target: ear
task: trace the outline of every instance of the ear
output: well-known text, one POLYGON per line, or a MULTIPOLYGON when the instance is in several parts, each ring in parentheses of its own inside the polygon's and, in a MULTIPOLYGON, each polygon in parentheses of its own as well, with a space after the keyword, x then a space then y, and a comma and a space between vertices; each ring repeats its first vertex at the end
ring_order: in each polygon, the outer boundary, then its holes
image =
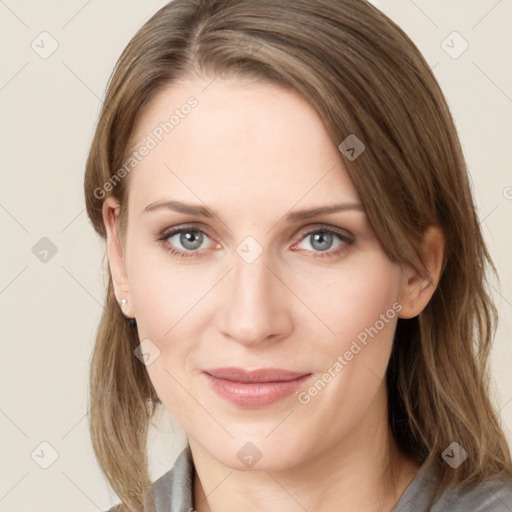
POLYGON ((399 318, 412 318, 420 314, 430 300, 437 286, 440 279, 443 266, 443 257, 444 253, 445 239, 442 231, 439 227, 431 226, 426 230, 422 245, 422 249, 425 263, 428 269, 428 273, 426 275, 424 269, 415 269, 411 265, 407 265, 403 268, 402 279, 400 290, 399 303, 403 306, 399 314, 399 318))
POLYGON ((131 306, 131 301, 130 292, 126 270, 119 237, 119 223, 120 203, 116 198, 109 196, 104 201, 102 207, 102 214, 107 233, 107 251, 110 269, 112 276, 114 291, 117 300, 125 317, 129 318, 133 318, 133 312, 131 306), (124 304, 121 303, 122 299, 126 299, 124 304))

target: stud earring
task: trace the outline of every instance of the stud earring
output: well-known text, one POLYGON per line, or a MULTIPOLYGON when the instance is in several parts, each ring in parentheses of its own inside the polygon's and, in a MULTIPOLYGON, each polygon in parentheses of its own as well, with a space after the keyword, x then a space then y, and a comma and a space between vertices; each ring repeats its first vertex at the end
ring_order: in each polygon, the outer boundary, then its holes
MULTIPOLYGON (((129 320, 131 328, 136 326, 136 320, 135 318, 131 318, 125 317, 128 321, 129 320)), ((122 299, 120 299, 119 303, 122 309, 126 304, 128 300, 125 298, 122 299)), ((124 316, 124 312, 123 315, 124 316)))

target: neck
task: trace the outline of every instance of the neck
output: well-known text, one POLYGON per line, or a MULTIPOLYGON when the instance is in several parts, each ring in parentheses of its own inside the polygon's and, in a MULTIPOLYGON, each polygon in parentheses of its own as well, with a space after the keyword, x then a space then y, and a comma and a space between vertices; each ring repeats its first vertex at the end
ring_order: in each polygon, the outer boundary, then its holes
MULTIPOLYGON (((375 398, 366 415, 349 434, 322 452, 311 457, 302 459, 291 467, 278 471, 255 470, 249 471, 234 470, 220 463, 193 439, 188 439, 196 469, 194 480, 194 507, 197 512, 273 511, 294 512, 301 510, 335 510, 346 512, 364 510, 368 512, 390 512, 419 469, 419 465, 407 458, 399 449, 389 429, 387 415, 387 401, 381 396, 375 398)), ((385 386, 381 386, 378 393, 385 393, 385 386)))

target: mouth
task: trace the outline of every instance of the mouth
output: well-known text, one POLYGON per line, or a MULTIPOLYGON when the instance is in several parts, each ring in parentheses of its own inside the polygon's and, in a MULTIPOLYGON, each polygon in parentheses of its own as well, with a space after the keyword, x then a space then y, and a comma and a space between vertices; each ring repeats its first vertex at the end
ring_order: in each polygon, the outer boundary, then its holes
POLYGON ((261 408, 272 404, 288 396, 296 391, 311 377, 313 373, 294 372, 289 370, 270 368, 263 368, 250 371, 242 368, 229 367, 210 369, 201 372, 206 378, 212 390, 219 396, 234 405, 245 408, 261 408))

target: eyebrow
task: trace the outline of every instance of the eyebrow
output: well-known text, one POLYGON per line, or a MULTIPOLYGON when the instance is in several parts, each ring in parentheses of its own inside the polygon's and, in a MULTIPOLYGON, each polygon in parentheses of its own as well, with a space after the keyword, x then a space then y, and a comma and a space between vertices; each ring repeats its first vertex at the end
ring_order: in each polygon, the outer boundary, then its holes
MULTIPOLYGON (((152 203, 145 208, 142 214, 158 210, 170 210, 199 217, 210 218, 218 217, 215 212, 206 206, 198 205, 172 200, 165 200, 152 203)), ((364 209, 362 205, 358 203, 342 203, 317 207, 293 211, 284 216, 285 222, 291 223, 300 221, 324 214, 328 214, 343 211, 348 211, 352 210, 359 211, 364 213, 364 209)))

